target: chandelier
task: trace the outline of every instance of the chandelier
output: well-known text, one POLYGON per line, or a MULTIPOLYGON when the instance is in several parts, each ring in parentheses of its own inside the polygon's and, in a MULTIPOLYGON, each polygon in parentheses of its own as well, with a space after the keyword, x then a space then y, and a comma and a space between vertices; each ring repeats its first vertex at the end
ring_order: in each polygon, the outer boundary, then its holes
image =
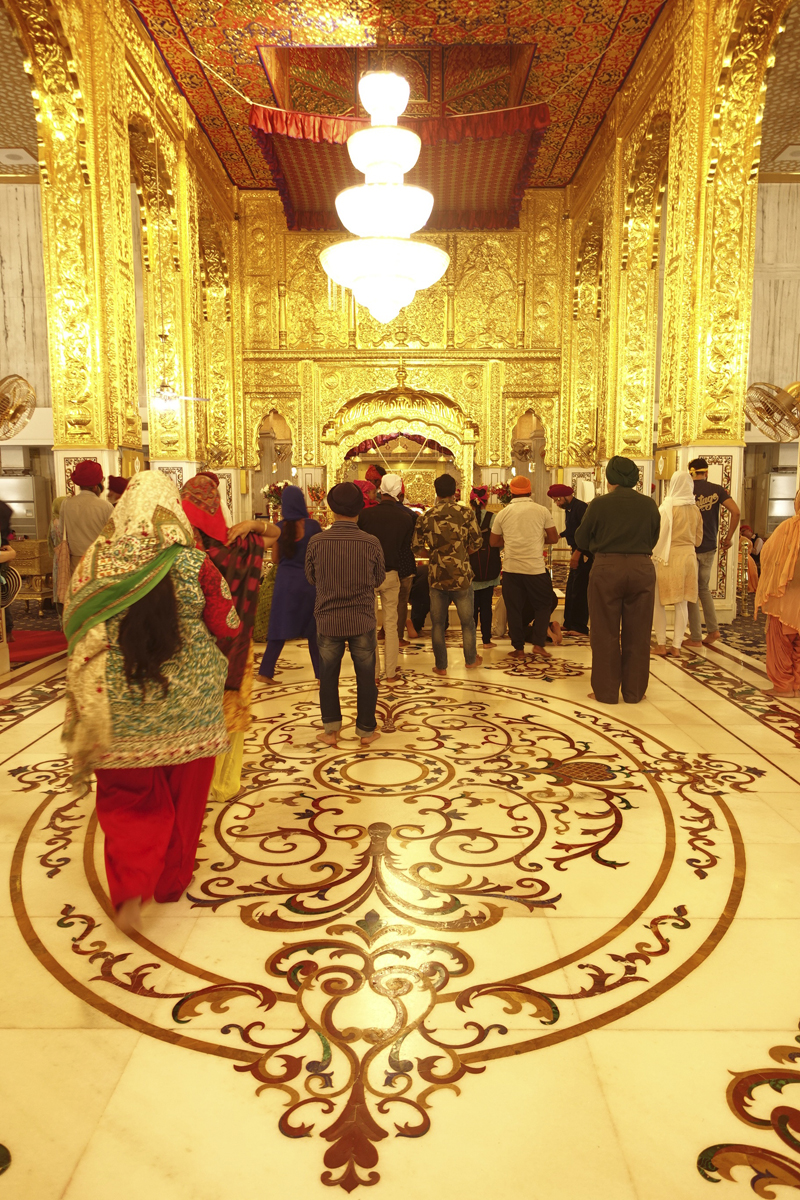
POLYGON ((407 80, 389 70, 365 73, 358 84, 361 103, 371 118, 371 125, 350 135, 346 144, 353 165, 365 175, 365 184, 348 188, 336 197, 336 208, 343 225, 355 238, 329 246, 319 254, 322 267, 333 282, 352 291, 356 301, 366 307, 379 323, 390 323, 403 308, 412 302, 417 291, 430 287, 442 277, 449 264, 449 254, 434 245, 411 240, 411 235, 427 224, 433 205, 433 195, 423 188, 405 184, 403 177, 418 161, 422 142, 417 134, 396 124, 409 102, 410 90, 407 80))

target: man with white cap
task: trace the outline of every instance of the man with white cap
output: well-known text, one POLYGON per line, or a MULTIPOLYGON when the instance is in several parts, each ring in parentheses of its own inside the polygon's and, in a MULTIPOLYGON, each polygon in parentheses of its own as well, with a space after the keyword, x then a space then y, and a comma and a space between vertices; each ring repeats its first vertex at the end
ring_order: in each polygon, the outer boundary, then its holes
POLYGON ((415 523, 415 516, 400 503, 402 480, 398 474, 386 473, 380 478, 380 503, 370 508, 365 508, 359 513, 358 524, 361 529, 377 538, 383 550, 386 572, 385 580, 375 592, 380 598, 384 629, 385 675, 387 684, 396 683, 399 650, 398 605, 401 578, 400 569, 411 553, 411 544, 415 523))

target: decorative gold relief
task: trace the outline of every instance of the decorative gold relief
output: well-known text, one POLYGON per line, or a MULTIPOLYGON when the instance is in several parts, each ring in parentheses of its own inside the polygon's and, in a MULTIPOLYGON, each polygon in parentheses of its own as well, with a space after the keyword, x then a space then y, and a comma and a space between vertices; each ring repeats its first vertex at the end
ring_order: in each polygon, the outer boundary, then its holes
POLYGON ((598 415, 597 400, 600 360, 600 320, 602 300, 602 215, 596 212, 588 222, 580 244, 575 271, 571 354, 573 380, 569 427, 569 443, 566 448, 566 463, 582 466, 593 464, 596 456, 598 415))
POLYGON ((23 49, 36 112, 42 197, 45 274, 48 303, 48 332, 56 446, 106 445, 108 436, 106 406, 96 387, 99 374, 98 344, 93 335, 97 322, 94 299, 94 265, 90 180, 87 154, 82 85, 73 53, 55 10, 38 0, 9 0, 8 9, 23 49))
POLYGON ((306 350, 348 347, 348 329, 347 300, 340 290, 329 306, 328 281, 319 261, 319 254, 326 246, 341 239, 334 235, 309 236, 300 234, 286 233, 286 312, 288 348, 306 350))
POLYGON ((658 304, 658 237, 669 134, 669 114, 660 114, 653 118, 641 143, 629 168, 622 237, 622 270, 618 309, 620 360, 618 384, 619 402, 616 408, 614 436, 608 452, 648 459, 652 452, 652 441, 657 308, 658 304))
POLYGON ((512 348, 515 344, 517 298, 516 279, 516 234, 502 238, 483 235, 462 235, 458 240, 455 303, 455 344, 457 348, 478 348, 495 349, 512 348))
POLYGON ((777 6, 769 0, 743 0, 735 18, 716 92, 708 175, 705 271, 707 298, 703 335, 700 339, 703 355, 696 428, 697 439, 719 442, 742 440, 744 430, 744 394, 746 386, 752 293, 754 213, 758 151, 757 125, 763 103, 763 85, 771 47, 786 4, 777 6))

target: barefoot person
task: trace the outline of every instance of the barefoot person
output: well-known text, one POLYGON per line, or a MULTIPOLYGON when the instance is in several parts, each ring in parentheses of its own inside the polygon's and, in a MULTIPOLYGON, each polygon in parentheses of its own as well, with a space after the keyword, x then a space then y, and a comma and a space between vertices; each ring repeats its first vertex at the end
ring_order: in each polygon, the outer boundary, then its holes
POLYGON ((499 548, 490 546, 490 537, 495 514, 486 510, 491 490, 486 486, 480 485, 472 488, 470 495, 470 504, 481 532, 483 541, 481 548, 470 556, 470 563, 474 576, 472 584, 475 598, 474 616, 476 627, 480 624, 483 649, 492 649, 495 645, 491 639, 494 589, 500 582, 502 565, 499 548))
POLYGON ((286 640, 306 638, 315 678, 319 679, 319 661, 314 613, 315 590, 305 577, 305 560, 310 539, 322 530, 320 524, 309 516, 304 494, 299 487, 288 485, 283 488, 281 499, 281 519, 277 526, 281 534, 273 551, 273 559, 278 558, 267 637, 267 644, 258 673, 259 679, 268 686, 274 685, 274 675, 278 659, 286 640))
POLYGON ((379 737, 376 726, 377 674, 375 592, 383 583, 386 573, 381 545, 377 538, 358 528, 358 517, 364 506, 363 493, 354 483, 337 484, 328 492, 327 503, 334 515, 334 524, 311 538, 306 554, 305 572, 308 582, 316 588, 315 612, 320 669, 320 704, 324 732, 316 736, 327 745, 336 746, 342 723, 339 689, 339 675, 345 647, 349 648, 355 670, 357 694, 357 713, 355 731, 363 748, 379 737))
POLYGON ((105 859, 111 900, 120 928, 134 927, 142 904, 154 898, 163 903, 178 900, 190 882, 216 757, 229 747, 222 705, 228 663, 214 641, 217 637, 234 638, 241 628, 226 582, 205 552, 194 547, 194 534, 174 485, 161 471, 143 471, 131 483, 115 509, 109 526, 86 552, 71 582, 63 626, 68 640, 67 705, 63 738, 79 779, 94 771, 97 778, 96 809, 105 837, 105 859))
POLYGON ((502 592, 506 607, 509 633, 513 646, 512 658, 524 658, 525 641, 532 642, 534 656, 549 657, 549 652, 545 648, 551 614, 558 603, 543 555, 544 545, 556 543, 559 537, 550 510, 532 500, 530 479, 525 476, 513 476, 510 482, 511 502, 494 518, 489 545, 503 549, 502 592))
POLYGON ((704 531, 703 539, 696 552, 698 563, 698 603, 689 603, 689 616, 690 638, 686 645, 697 649, 702 645, 711 646, 721 637, 710 582, 711 573, 716 555, 720 522, 721 508, 726 508, 732 515, 727 535, 720 545, 720 553, 727 553, 732 544, 733 535, 740 521, 740 510, 725 488, 708 481, 708 461, 702 458, 696 458, 689 463, 689 471, 694 481, 694 492, 696 503, 702 515, 704 531), (701 605, 706 627, 706 637, 702 637, 701 614, 701 605))
POLYGON ((586 503, 576 498, 572 486, 558 483, 550 487, 547 494, 565 514, 565 529, 561 535, 567 542, 572 552, 569 565, 569 572, 565 594, 563 632, 588 635, 588 585, 593 561, 591 556, 578 549, 575 542, 575 533, 589 507, 586 503))
POLYGON ((411 543, 415 526, 415 516, 399 502, 403 480, 395 473, 387 473, 381 478, 379 504, 362 510, 358 517, 358 527, 378 538, 383 551, 386 576, 376 594, 376 599, 380 599, 385 639, 385 679, 388 684, 396 684, 399 652, 398 611, 401 576, 400 570, 411 554, 411 543))
POLYGON ((798 567, 798 553, 800 549, 800 491, 794 501, 795 515, 780 524, 763 545, 761 552, 761 573, 756 593, 754 617, 761 608, 767 614, 766 667, 773 686, 766 694, 788 697, 800 696, 800 571, 798 567))
POLYGON ((688 602, 696 602, 698 593, 698 573, 696 549, 703 539, 703 523, 701 513, 695 502, 692 479, 688 471, 678 471, 671 478, 667 496, 659 509, 661 523, 659 537, 653 552, 657 578, 654 615, 656 642, 655 655, 667 656, 666 636, 667 624, 666 605, 674 605, 673 643, 669 655, 678 657, 688 621, 688 602))
POLYGON ((438 502, 417 519, 412 546, 416 553, 429 556, 428 577, 435 675, 446 676, 448 662, 445 635, 446 620, 450 603, 454 602, 461 624, 465 665, 471 669, 481 665, 482 660, 477 651, 474 611, 473 572, 468 558, 471 553, 480 549, 483 539, 479 526, 471 510, 455 502, 456 482, 453 476, 444 473, 433 481, 438 502))
POLYGON ((628 458, 616 455, 607 464, 608 493, 593 499, 575 536, 577 548, 595 555, 589 585, 590 642, 592 653, 592 698, 607 704, 618 704, 620 686, 625 703, 637 703, 644 698, 649 678, 650 644, 655 592, 655 571, 651 556, 659 535, 660 517, 654 501, 634 489, 639 477, 638 466, 628 458))

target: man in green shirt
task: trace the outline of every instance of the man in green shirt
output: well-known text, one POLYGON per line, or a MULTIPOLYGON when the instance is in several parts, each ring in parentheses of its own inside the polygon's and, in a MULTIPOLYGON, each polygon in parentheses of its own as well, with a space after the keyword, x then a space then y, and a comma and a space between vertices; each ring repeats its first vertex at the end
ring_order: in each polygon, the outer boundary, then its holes
POLYGON ((620 686, 625 703, 638 703, 645 695, 649 679, 650 639, 654 605, 656 576, 651 554, 659 536, 660 516, 655 501, 634 490, 640 476, 636 463, 617 455, 607 463, 608 493, 593 500, 574 536, 579 549, 595 556, 588 593, 593 697, 604 703, 618 704, 620 686))

